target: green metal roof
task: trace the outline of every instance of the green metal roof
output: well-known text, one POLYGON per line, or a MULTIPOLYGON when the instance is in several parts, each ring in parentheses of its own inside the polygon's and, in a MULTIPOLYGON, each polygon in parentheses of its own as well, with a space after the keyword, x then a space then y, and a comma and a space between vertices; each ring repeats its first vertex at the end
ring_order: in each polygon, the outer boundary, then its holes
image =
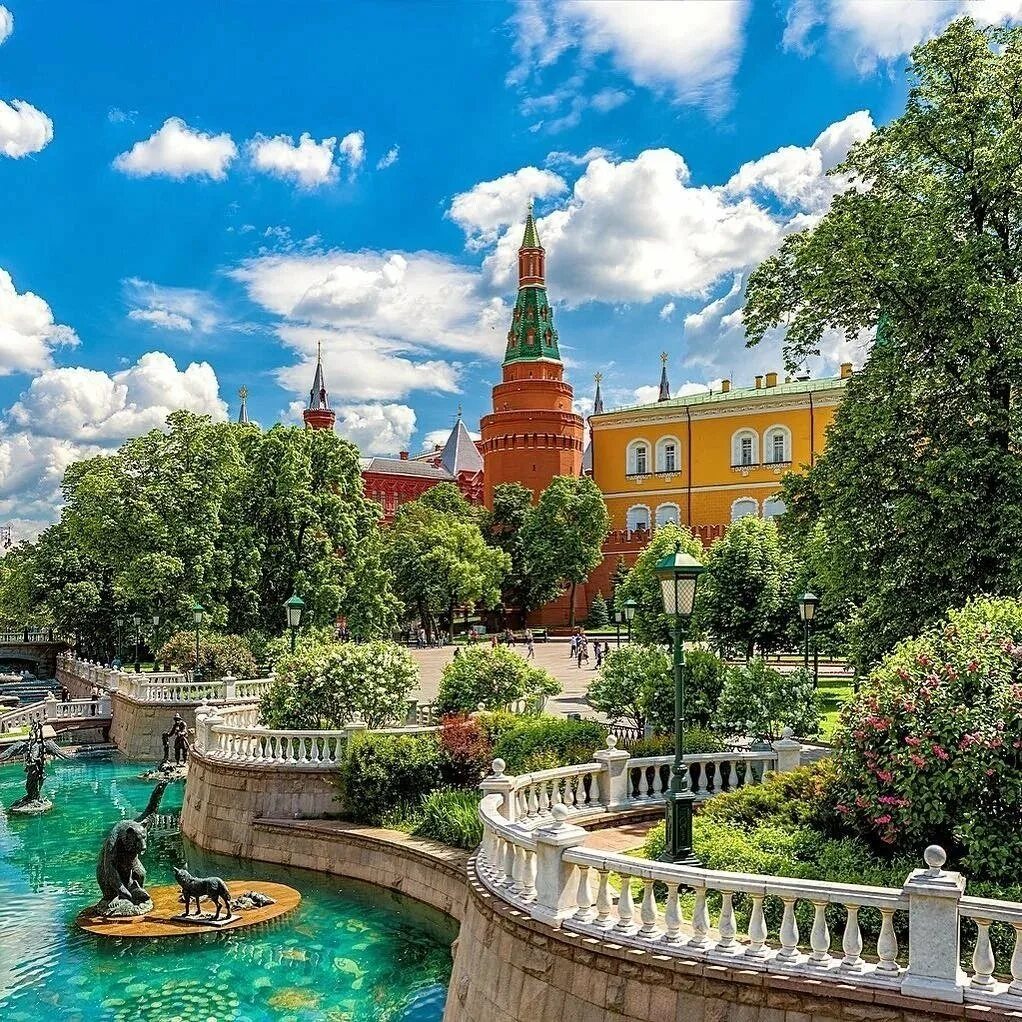
POLYGON ((793 395, 841 390, 847 385, 848 378, 833 377, 820 379, 798 380, 769 387, 754 387, 732 388, 729 392, 717 391, 679 396, 662 401, 620 407, 605 413, 607 415, 642 409, 663 409, 737 401, 753 398, 767 398, 785 395, 793 395))
POLYGON ((540 243, 532 209, 532 204, 530 201, 521 248, 538 248, 542 247, 540 243))

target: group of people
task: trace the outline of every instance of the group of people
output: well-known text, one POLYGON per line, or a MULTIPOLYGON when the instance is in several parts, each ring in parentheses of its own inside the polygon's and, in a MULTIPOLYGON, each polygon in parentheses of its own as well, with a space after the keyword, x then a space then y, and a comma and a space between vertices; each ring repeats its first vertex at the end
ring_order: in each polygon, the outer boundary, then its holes
MULTIPOLYGON (((583 630, 578 630, 572 635, 568 655, 576 661, 576 665, 580 670, 584 663, 588 665, 590 658, 589 648, 590 640, 583 630)), ((598 639, 592 642, 593 650, 593 655, 595 659, 594 669, 599 670, 602 666, 604 658, 609 654, 610 650, 609 642, 600 643, 598 639)))

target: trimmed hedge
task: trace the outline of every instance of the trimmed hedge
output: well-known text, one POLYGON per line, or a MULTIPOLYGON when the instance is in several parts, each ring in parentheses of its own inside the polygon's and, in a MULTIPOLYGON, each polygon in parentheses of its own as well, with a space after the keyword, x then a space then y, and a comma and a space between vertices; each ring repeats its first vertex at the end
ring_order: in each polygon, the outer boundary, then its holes
POLYGON ((504 759, 507 774, 524 773, 561 766, 589 762, 596 751, 606 747, 607 728, 594 721, 572 720, 541 716, 532 718, 521 718, 521 723, 503 733, 494 744, 494 757, 504 759))

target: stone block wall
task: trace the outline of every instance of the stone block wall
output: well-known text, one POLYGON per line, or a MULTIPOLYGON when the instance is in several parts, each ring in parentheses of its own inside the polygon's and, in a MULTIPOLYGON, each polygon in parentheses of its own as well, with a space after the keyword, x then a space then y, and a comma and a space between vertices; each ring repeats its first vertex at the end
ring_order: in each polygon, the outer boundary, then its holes
POLYGON ((141 703, 121 693, 113 693, 112 698, 112 719, 110 731, 110 739, 124 757, 136 760, 159 762, 164 757, 161 735, 169 730, 175 713, 180 713, 190 731, 194 730, 196 704, 163 704, 141 703))

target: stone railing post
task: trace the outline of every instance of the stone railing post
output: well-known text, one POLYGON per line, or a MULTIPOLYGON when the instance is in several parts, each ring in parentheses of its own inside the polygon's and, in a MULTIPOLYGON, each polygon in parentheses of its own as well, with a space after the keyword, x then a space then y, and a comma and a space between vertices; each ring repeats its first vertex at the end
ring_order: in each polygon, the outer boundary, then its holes
POLYGON ((616 748, 618 740, 615 735, 609 734, 606 739, 607 748, 594 753, 593 760, 602 764, 603 768, 597 778, 600 802, 606 810, 611 811, 627 806, 629 793, 629 773, 627 766, 631 753, 616 748))
POLYGON ((216 708, 212 708, 203 703, 196 711, 195 748, 200 751, 209 751, 213 748, 212 735, 212 728, 223 723, 223 719, 217 712, 216 708))
POLYGON ((228 700, 232 700, 236 698, 236 691, 237 679, 232 675, 225 675, 222 680, 224 687, 224 698, 228 700))
POLYGON ((514 822, 515 814, 513 792, 516 778, 504 775, 505 762, 500 758, 492 760, 492 774, 483 779, 480 783, 480 787, 484 795, 496 793, 502 795, 501 814, 507 822, 514 822))
POLYGON ((112 703, 110 695, 105 692, 100 698, 97 707, 97 716, 104 718, 112 717, 112 703))
POLYGON ((58 702, 52 692, 48 692, 45 697, 44 702, 45 703, 44 710, 46 720, 52 720, 56 718, 58 702))
POLYGON ((566 823, 569 809, 561 803, 552 808, 553 824, 535 831, 536 849, 536 900, 530 907, 530 914, 534 919, 559 927, 561 920, 574 914, 577 909, 577 867, 563 860, 564 849, 578 846, 586 840, 587 833, 583 828, 566 823))
POLYGON ((965 890, 965 880, 960 873, 942 870, 947 855, 941 846, 931 845, 923 853, 927 868, 914 870, 906 880, 902 891, 909 898, 909 957, 908 968, 901 984, 901 992, 906 995, 925 997, 956 1003, 963 1003, 966 978, 960 966, 960 929, 959 902, 965 890))
POLYGON ((782 774, 798 769, 801 764, 801 743, 793 738, 793 732, 791 728, 785 727, 782 732, 782 737, 778 740, 771 743, 772 748, 777 755, 777 773, 782 774))

